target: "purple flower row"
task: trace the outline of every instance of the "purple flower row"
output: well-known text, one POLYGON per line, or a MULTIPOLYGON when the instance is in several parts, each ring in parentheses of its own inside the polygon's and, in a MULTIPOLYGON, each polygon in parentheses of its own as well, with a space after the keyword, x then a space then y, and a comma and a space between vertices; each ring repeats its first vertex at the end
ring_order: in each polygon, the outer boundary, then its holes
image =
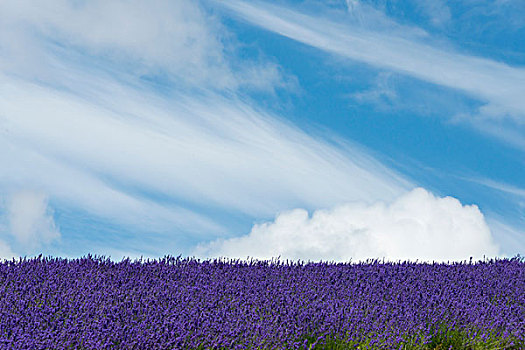
POLYGON ((158 260, 113 262, 106 258, 90 256, 73 260, 50 258, 19 259, 0 263, 0 349, 180 349, 211 348, 241 349, 308 348, 313 341, 332 336, 350 344, 372 339, 375 347, 394 348, 411 339, 421 344, 427 342, 443 327, 464 330, 474 339, 495 335, 525 343, 525 260, 518 258, 471 263, 434 264, 402 262, 386 263, 375 261, 353 264, 315 263, 271 261, 205 261, 168 257, 158 260))

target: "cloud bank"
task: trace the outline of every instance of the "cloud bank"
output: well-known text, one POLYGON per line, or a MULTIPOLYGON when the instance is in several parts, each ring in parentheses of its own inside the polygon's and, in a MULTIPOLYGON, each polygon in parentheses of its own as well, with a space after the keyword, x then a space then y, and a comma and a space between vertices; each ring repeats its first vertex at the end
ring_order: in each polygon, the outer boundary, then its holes
POLYGON ((297 209, 279 214, 274 221, 255 225, 247 236, 218 240, 198 246, 194 253, 201 257, 220 257, 268 259, 279 256, 283 259, 354 261, 370 258, 385 258, 391 260, 447 261, 464 260, 470 257, 481 259, 485 256, 492 257, 498 254, 499 249, 492 240, 491 233, 478 207, 474 205, 463 206, 457 199, 450 197, 438 198, 422 188, 416 188, 390 203, 380 202, 370 205, 359 203, 348 203, 329 210, 316 210, 310 218, 305 209, 297 209))

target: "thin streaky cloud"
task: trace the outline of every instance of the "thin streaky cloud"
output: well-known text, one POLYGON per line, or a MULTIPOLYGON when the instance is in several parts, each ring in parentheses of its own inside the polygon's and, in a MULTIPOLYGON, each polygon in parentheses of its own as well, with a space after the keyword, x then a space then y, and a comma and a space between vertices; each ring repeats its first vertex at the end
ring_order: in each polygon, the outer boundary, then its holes
POLYGON ((238 17, 257 26, 321 50, 379 67, 394 70, 426 81, 462 91, 492 106, 486 116, 497 119, 508 118, 521 125, 525 124, 525 68, 515 67, 488 59, 472 56, 449 50, 442 49, 398 34, 394 35, 383 32, 377 32, 357 26, 328 19, 316 17, 283 7, 263 2, 249 2, 231 0, 216 3, 238 17), (500 112, 492 114, 490 110, 497 110, 500 112))
POLYGON ((493 189, 510 194, 517 197, 522 197, 520 198, 525 199, 525 189, 511 185, 501 182, 483 178, 478 179, 474 178, 470 178, 469 181, 474 182, 493 189))
POLYGON ((144 97, 142 107, 128 112, 126 107, 141 98, 130 90, 127 98, 118 101, 114 95, 114 109, 109 110, 62 92, 48 90, 39 86, 5 78, 0 99, 3 126, 9 130, 8 137, 14 142, 19 141, 38 149, 42 153, 60 159, 69 164, 90 169, 96 173, 109 175, 135 185, 198 203, 203 202, 251 214, 271 215, 283 201, 295 201, 313 205, 319 202, 345 201, 348 197, 371 201, 398 194, 408 183, 367 156, 358 151, 345 153, 267 114, 258 112, 240 101, 233 104, 217 96, 200 101, 188 96, 173 98, 173 102, 163 108, 150 105, 144 97))
POLYGON ((75 59, 91 61, 92 65, 110 66, 115 65, 138 76, 160 77, 179 87, 209 88, 224 91, 236 91, 239 87, 272 92, 275 88, 293 86, 293 79, 282 76, 279 66, 272 62, 261 60, 237 60, 234 68, 232 64, 237 47, 235 40, 227 40, 229 35, 217 18, 204 10, 199 2, 187 0, 170 1, 164 0, 153 0, 148 2, 116 0, 111 2, 99 0, 78 3, 74 1, 54 0, 44 1, 25 0, 13 2, 0 2, 0 68, 28 77, 35 77, 42 81, 57 80, 61 82, 62 75, 55 77, 51 66, 61 64, 54 55, 49 55, 50 51, 63 56, 80 53, 75 59))
MULTIPOLYGON (((476 119, 471 125, 477 130, 486 135, 492 138, 505 141, 505 143, 517 149, 521 150, 525 150, 525 127, 521 127, 517 126, 512 127, 507 125, 503 125, 496 120, 476 119)), ((466 118, 472 118, 472 115, 468 115, 466 116, 459 116, 459 118, 463 120, 459 120, 461 123, 466 118)), ((452 122, 456 122, 456 120, 452 120, 452 122)), ((476 118, 478 115, 473 116, 476 118)))
POLYGON ((53 155, 42 153, 41 150, 6 138, 0 138, 0 146, 5 152, 0 153, 0 163, 9 165, 9 172, 0 172, 1 191, 7 196, 11 192, 26 191, 28 190, 47 193, 54 201, 70 208, 80 210, 89 215, 109 219, 121 225, 134 227, 138 231, 163 231, 176 229, 188 232, 220 232, 224 228, 209 219, 190 210, 174 205, 168 206, 159 204, 151 200, 134 196, 110 185, 88 168, 69 163, 53 155))
POLYGON ((490 226, 493 237, 500 245, 502 247, 501 252, 502 255, 510 258, 519 254, 523 255, 525 251, 525 242, 523 239, 525 232, 521 226, 511 225, 507 223, 508 220, 496 214, 490 213, 487 217, 487 224, 490 226))

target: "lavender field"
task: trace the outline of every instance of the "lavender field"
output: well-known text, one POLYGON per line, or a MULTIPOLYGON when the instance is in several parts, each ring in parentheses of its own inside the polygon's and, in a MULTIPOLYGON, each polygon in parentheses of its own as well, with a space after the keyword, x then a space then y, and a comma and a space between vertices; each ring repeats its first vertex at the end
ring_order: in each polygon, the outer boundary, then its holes
POLYGON ((272 261, 206 261, 169 257, 158 260, 114 262, 104 257, 88 257, 72 260, 43 257, 5 261, 0 264, 0 349, 384 349, 525 349, 525 262, 522 258, 445 264, 370 261, 356 264, 315 263, 272 261))

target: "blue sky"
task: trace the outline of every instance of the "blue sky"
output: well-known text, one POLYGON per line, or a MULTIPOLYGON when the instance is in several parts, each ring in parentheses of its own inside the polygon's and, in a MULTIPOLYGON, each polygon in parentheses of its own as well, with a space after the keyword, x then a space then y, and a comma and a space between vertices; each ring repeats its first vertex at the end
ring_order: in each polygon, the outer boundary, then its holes
POLYGON ((0 257, 41 254, 70 257, 92 253, 120 257, 179 255, 246 257, 339 260, 375 258, 433 260, 458 260, 488 256, 512 256, 525 251, 525 5, 520 1, 270 1, 113 1, 35 1, 4 1, 0 6, 0 252, 0 257))

